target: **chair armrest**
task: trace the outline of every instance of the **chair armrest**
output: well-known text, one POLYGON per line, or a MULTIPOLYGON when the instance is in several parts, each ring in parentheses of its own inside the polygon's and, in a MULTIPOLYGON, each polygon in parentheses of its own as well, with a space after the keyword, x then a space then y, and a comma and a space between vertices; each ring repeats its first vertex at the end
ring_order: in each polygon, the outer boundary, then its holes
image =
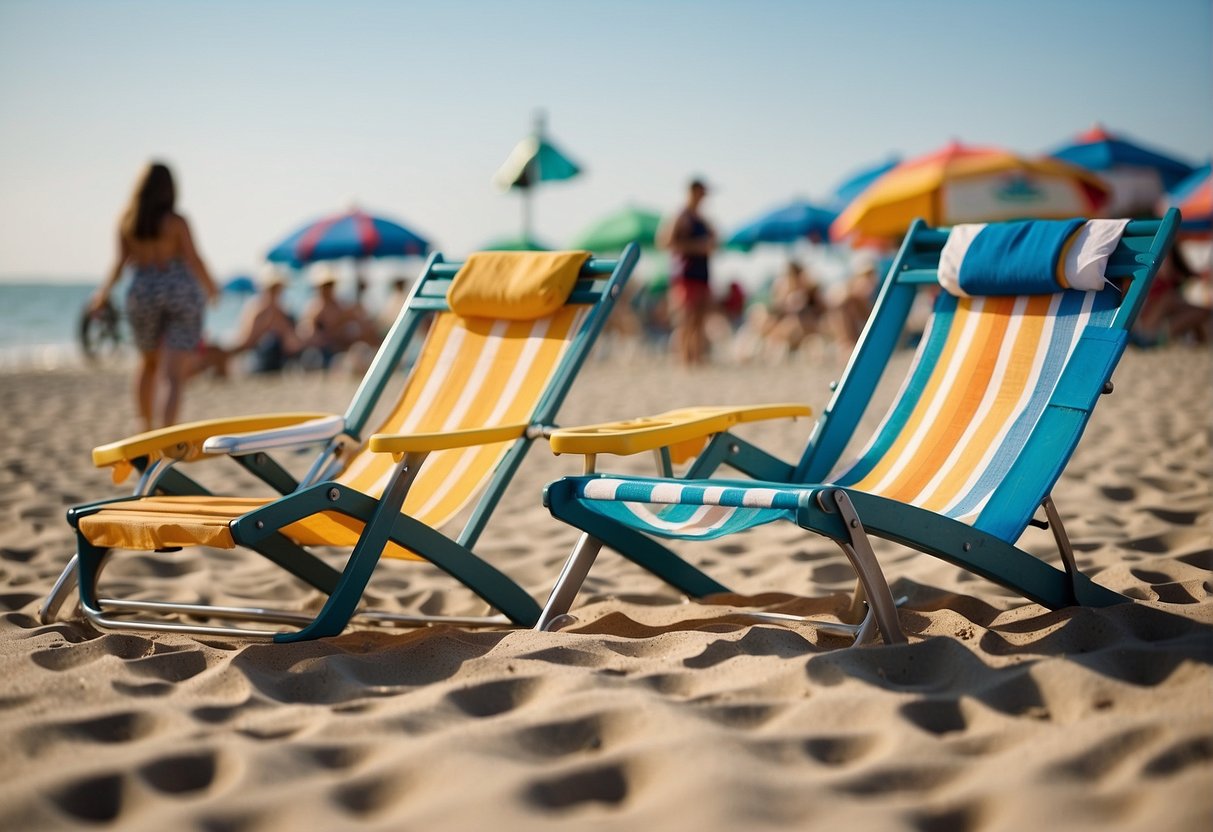
POLYGON ((221 434, 209 437, 203 442, 202 451, 209 454, 243 455, 277 449, 324 442, 341 434, 345 428, 345 420, 342 416, 330 415, 316 418, 283 427, 221 434))
POLYGON ((725 431, 737 424, 779 418, 793 418, 812 415, 812 409, 802 404, 781 403, 755 406, 708 406, 677 409, 650 417, 555 430, 550 437, 550 446, 554 453, 630 455, 691 441, 725 431))
POLYGON ((92 454, 94 464, 98 467, 129 465, 131 461, 145 456, 155 458, 167 456, 182 461, 198 459, 211 453, 203 448, 203 443, 212 436, 278 428, 327 417, 328 413, 302 413, 263 414, 230 418, 205 420, 172 426, 139 434, 94 448, 92 454))
POLYGON ((426 452, 463 447, 472 447, 517 439, 526 435, 529 425, 524 423, 481 428, 471 428, 439 432, 404 434, 373 434, 368 441, 368 450, 377 453, 403 454, 417 452, 426 452))

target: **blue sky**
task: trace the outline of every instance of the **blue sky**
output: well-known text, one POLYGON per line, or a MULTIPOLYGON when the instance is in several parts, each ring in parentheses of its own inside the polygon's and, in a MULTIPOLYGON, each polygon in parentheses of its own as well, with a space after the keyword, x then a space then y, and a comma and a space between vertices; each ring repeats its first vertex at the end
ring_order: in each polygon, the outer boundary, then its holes
POLYGON ((353 203, 400 219, 455 255, 519 228, 518 198, 496 192, 488 180, 543 107, 552 139, 585 167, 587 175, 537 192, 535 222, 539 237, 561 245, 599 216, 630 202, 669 211, 679 202, 688 175, 703 174, 718 186, 707 210, 725 230, 793 196, 823 197, 842 175, 890 155, 928 152, 952 138, 1044 152, 1095 122, 1196 162, 1213 152, 1213 5, 1207 0, 1012 0, 636 2, 128 2, 2 0, 0 18, 0 275, 101 275, 112 258, 116 219, 145 160, 167 159, 177 173, 180 201, 205 257, 219 275, 253 268, 272 244, 303 221, 353 203))

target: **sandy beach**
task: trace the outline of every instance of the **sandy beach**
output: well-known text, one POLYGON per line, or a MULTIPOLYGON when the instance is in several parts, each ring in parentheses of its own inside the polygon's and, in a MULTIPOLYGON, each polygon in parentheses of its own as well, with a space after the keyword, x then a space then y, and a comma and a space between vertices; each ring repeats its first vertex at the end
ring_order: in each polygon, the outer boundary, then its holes
MULTIPOLYGON (((1175 347, 1127 354, 1055 496, 1085 572, 1135 601, 1106 609, 1051 612, 942 562, 889 545, 877 549, 896 593, 910 597, 901 617, 912 643, 844 651, 809 627, 753 624, 736 610, 830 611, 853 582, 847 563, 830 542, 781 523, 685 550, 742 596, 692 604, 611 552, 603 553, 574 611, 579 622, 563 632, 476 631, 447 627, 398 632, 353 631, 334 639, 293 646, 97 631, 77 620, 39 625, 36 608, 73 548, 65 507, 126 492, 89 461, 92 446, 131 433, 134 422, 125 370, 8 373, 0 377, 0 414, 6 440, 0 461, 0 830, 53 830, 102 827, 126 830, 577 829, 733 830, 803 828, 942 830, 1185 830, 1206 828, 1213 811, 1213 508, 1210 450, 1213 356, 1208 349, 1175 347)), ((588 364, 561 413, 562 424, 605 421, 692 404, 799 400, 821 409, 836 369, 799 358, 781 366, 717 366, 690 374, 667 367, 641 371, 618 355, 588 364)), ((315 607, 316 597, 258 559, 237 552, 120 555, 106 573, 108 587, 129 595, 315 607)), ((579 469, 580 461, 535 449, 479 548, 538 599, 545 597, 576 534, 549 517, 539 501, 544 482, 579 469)), ((183 415, 190 419, 276 410, 343 410, 357 379, 293 375, 278 379, 197 380, 189 389, 183 415)), ((424 563, 390 562, 381 567, 367 595, 371 606, 448 613, 482 612, 476 598, 424 563)), ((747 425, 746 436, 788 458, 803 445, 810 423, 747 425)), ((232 493, 260 493, 234 465, 216 460, 201 478, 232 493)), ((1056 563, 1049 533, 1030 529, 1025 546, 1056 563)), ((647 472, 651 459, 618 460, 617 470, 647 472)))

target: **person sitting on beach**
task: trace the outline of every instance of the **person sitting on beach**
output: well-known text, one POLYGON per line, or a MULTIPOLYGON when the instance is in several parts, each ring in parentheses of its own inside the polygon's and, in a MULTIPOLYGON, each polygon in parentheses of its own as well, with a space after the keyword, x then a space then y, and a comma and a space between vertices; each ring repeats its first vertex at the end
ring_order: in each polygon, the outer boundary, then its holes
POLYGON ((375 351, 382 340, 377 323, 364 304, 364 298, 369 284, 360 274, 355 276, 355 297, 345 308, 345 315, 340 338, 344 344, 344 368, 351 373, 359 376, 363 375, 373 359, 375 351))
POLYGON ((208 300, 216 298, 217 289, 194 244, 187 220, 175 211, 175 186, 170 169, 162 163, 153 162, 143 171, 119 224, 118 253, 108 276, 89 303, 89 314, 103 314, 122 272, 129 266, 133 274, 126 298, 126 313, 140 358, 135 387, 136 406, 144 430, 177 423, 184 386, 194 364, 196 350, 203 338, 203 313, 208 300), (163 370, 167 388, 163 401, 157 402, 157 379, 163 370))
POLYGON ((1203 283, 1207 285, 1209 274, 1199 277, 1186 258, 1182 250, 1177 246, 1172 248, 1161 265, 1147 295, 1144 306, 1132 334, 1133 341, 1139 346, 1153 346, 1189 338, 1200 344, 1209 343, 1213 334, 1213 309, 1192 303, 1184 294, 1189 284, 1199 287, 1203 283))
POLYGON ((309 357, 305 359, 307 365, 327 369, 335 358, 349 345, 344 336, 347 315, 346 310, 336 298, 336 273, 331 267, 321 266, 311 277, 315 293, 302 314, 299 327, 299 336, 309 357))
POLYGON ((863 257, 856 264, 850 278, 829 311, 829 319, 836 343, 845 351, 849 351, 856 344, 872 310, 879 280, 875 261, 868 257, 863 257))
POLYGON ((364 299, 368 285, 367 280, 358 274, 355 280, 355 296, 351 303, 345 307, 344 339, 348 348, 360 343, 373 347, 377 347, 380 341, 380 335, 377 324, 365 306, 364 299))
POLYGON ((792 259, 772 287, 765 336, 767 341, 786 354, 797 351, 806 339, 820 331, 822 318, 825 310, 821 290, 801 263, 792 259))
POLYGON ((252 350, 251 372, 258 373, 281 371, 287 360, 301 352, 303 345, 296 332, 294 320, 282 305, 282 296, 287 283, 286 275, 276 266, 268 265, 259 276, 260 292, 245 304, 235 345, 229 351, 230 355, 252 350))
POLYGON ((379 335, 382 340, 395 322, 408 299, 409 287, 410 280, 401 274, 391 280, 388 297, 380 308, 376 321, 379 335))

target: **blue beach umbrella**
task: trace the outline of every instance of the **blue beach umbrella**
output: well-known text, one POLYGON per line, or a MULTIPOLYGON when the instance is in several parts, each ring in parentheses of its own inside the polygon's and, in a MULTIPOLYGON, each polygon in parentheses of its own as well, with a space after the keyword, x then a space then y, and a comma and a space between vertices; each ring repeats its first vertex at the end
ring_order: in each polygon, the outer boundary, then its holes
POLYGON ((222 288, 224 292, 235 294, 254 294, 257 290, 254 280, 249 275, 236 275, 225 282, 222 288))
POLYGON ((1206 163, 1187 178, 1178 184, 1168 195, 1161 209, 1173 206, 1180 210, 1182 218, 1180 230, 1183 236, 1208 236, 1213 229, 1213 181, 1210 174, 1213 167, 1210 163, 1206 163))
POLYGON ((1098 173, 1111 188, 1111 198, 1104 211, 1110 216, 1138 216, 1152 214, 1158 200, 1193 172, 1193 166, 1182 160, 1111 132, 1097 124, 1070 142, 1053 150, 1050 156, 1098 173))
POLYGON ((1170 190, 1195 170, 1190 164, 1174 157, 1152 149, 1121 135, 1114 134, 1097 124, 1070 142, 1052 151, 1050 155, 1092 171, 1103 172, 1120 167, 1147 168, 1157 172, 1165 189, 1170 190))
POLYGON ((792 244, 799 240, 816 237, 822 240, 828 240, 830 226, 838 213, 803 200, 796 200, 790 203, 763 214, 736 230, 726 241, 727 247, 748 251, 757 243, 792 244))
POLYGON ((832 207, 839 211, 861 194, 870 185, 877 179, 897 166, 903 160, 897 155, 893 155, 883 162, 854 171, 841 181, 834 189, 831 201, 832 207))
POLYGON ((319 261, 346 258, 370 258, 400 256, 423 256, 429 252, 430 244, 421 236, 392 220, 354 209, 345 213, 333 215, 309 223, 293 232, 271 249, 266 258, 272 262, 281 262, 296 267, 319 261))

